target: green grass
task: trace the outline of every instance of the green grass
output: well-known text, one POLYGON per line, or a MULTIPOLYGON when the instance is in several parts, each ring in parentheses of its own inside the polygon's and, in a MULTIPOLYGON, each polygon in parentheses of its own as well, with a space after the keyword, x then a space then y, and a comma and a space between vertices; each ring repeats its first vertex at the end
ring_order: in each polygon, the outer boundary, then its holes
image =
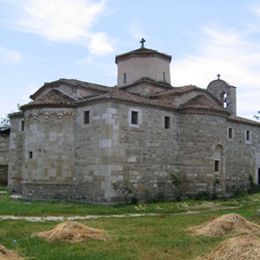
POLYGON ((120 206, 116 205, 112 206, 84 204, 63 202, 35 202, 37 201, 29 202, 10 199, 9 195, 4 195, 0 196, 0 215, 34 216, 39 215, 43 216, 46 215, 92 215, 99 214, 97 215, 114 214, 141 213, 158 213, 167 214, 190 211, 198 211, 220 209, 224 207, 240 207, 253 205, 257 205, 260 200, 260 194, 255 194, 253 195, 247 196, 237 199, 206 201, 198 201, 190 200, 179 202, 148 203, 148 204, 141 203, 137 205, 130 205, 120 206))
MULTIPOLYGON (((200 255, 206 254, 221 241, 228 237, 223 237, 217 238, 195 237, 186 232, 185 229, 190 226, 199 224, 213 217, 228 212, 226 211, 217 211, 219 212, 209 213, 204 212, 194 215, 172 216, 148 217, 116 219, 110 218, 85 221, 81 221, 86 225, 106 230, 110 238, 106 241, 89 241, 73 244, 66 242, 47 242, 32 236, 34 233, 49 229, 58 224, 54 222, 36 223, 32 223, 21 221, 0 221, 0 243, 6 246, 7 248, 16 250, 24 256, 31 257, 34 259, 58 260, 87 259, 109 259, 113 260, 120 259, 145 259, 149 260, 162 259, 194 259, 200 255)), ((232 211, 240 214, 260 224, 260 219, 254 217, 257 206, 248 206, 241 209, 232 211)))
POLYGON ((260 193, 235 199, 210 201, 198 201, 190 200, 179 202, 174 202, 156 203, 120 206, 88 205, 72 203, 58 202, 28 202, 13 200, 7 195, 0 197, 0 214, 36 216, 55 215, 82 215, 91 214, 100 215, 134 213, 161 213, 161 216, 152 217, 150 216, 134 218, 102 218, 94 220, 80 221, 89 226, 103 229, 107 231, 110 238, 106 241, 87 241, 73 244, 66 242, 48 242, 32 236, 34 233, 49 229, 55 226, 58 222, 45 222, 33 223, 25 221, 0 221, 0 243, 9 249, 13 249, 17 251, 22 255, 34 259, 58 260, 89 259, 109 259, 113 260, 122 259, 152 260, 163 259, 194 259, 198 256, 207 254, 221 241, 228 237, 213 238, 199 237, 195 237, 186 232, 185 229, 190 226, 199 224, 213 217, 226 213, 235 212, 240 214, 248 219, 260 224, 260 217, 256 217, 256 211, 260 206, 260 193), (200 211, 196 214, 171 216, 170 213, 186 212, 187 211, 200 211), (227 207, 237 207, 234 209, 224 209, 227 207))

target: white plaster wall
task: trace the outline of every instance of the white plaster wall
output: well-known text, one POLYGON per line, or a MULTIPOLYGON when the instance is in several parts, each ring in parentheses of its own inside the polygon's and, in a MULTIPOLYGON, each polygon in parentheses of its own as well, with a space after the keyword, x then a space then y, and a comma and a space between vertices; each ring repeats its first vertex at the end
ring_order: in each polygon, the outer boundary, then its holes
POLYGON ((171 83, 170 78, 170 70, 169 61, 156 57, 133 57, 126 60, 119 61, 118 64, 118 85, 121 86, 127 85, 131 84, 140 79, 146 77, 154 80, 158 82, 163 82, 163 72, 165 72, 165 82, 169 83, 170 84, 171 83), (124 83, 124 73, 128 74, 127 75, 127 81, 128 82, 124 83))

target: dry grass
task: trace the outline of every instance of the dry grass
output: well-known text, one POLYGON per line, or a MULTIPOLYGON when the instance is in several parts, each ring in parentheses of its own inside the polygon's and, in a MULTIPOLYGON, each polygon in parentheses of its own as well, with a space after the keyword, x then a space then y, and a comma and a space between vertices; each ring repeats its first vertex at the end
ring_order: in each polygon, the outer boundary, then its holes
POLYGON ((250 236, 240 236, 242 237, 237 237, 231 238, 222 242, 217 248, 208 255, 204 257, 200 257, 196 259, 198 260, 256 260, 260 259, 260 239, 256 237, 250 236))
POLYGON ((63 240, 73 242, 80 242, 84 240, 92 240, 90 239, 99 240, 106 240, 107 236, 106 232, 102 230, 94 228, 89 227, 77 222, 69 221, 67 221, 59 224, 52 229, 48 231, 44 231, 36 234, 35 235, 39 237, 50 241, 57 240, 63 240))
POLYGON ((5 248, 4 246, 0 245, 0 260, 20 260, 24 259, 14 252, 5 248))
POLYGON ((226 214, 198 226, 191 227, 187 229, 189 231, 195 235, 201 235, 213 237, 226 235, 229 234, 237 234, 246 233, 244 234, 260 233, 260 226, 253 223, 247 220, 241 216, 237 214, 226 214))

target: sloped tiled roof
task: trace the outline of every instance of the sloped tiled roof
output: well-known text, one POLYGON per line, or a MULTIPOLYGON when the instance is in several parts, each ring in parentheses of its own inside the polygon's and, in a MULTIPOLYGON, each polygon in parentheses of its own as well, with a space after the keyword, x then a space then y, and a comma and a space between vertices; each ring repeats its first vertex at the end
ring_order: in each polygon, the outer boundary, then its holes
POLYGON ((159 97, 173 95, 178 95, 195 90, 198 89, 196 90, 201 90, 201 89, 193 85, 186 85, 188 86, 174 87, 170 87, 172 88, 168 90, 163 92, 155 93, 154 93, 150 95, 151 99, 153 97, 159 97))
POLYGON ((127 85, 118 87, 121 89, 125 89, 129 88, 133 86, 139 85, 143 83, 147 83, 155 86, 161 87, 161 88, 169 90, 173 88, 171 85, 165 82, 158 82, 152 79, 148 78, 145 78, 145 77, 137 81, 134 82, 134 83, 127 85))
POLYGON ((211 100, 205 95, 199 95, 191 99, 181 106, 184 108, 199 108, 210 109, 214 109, 219 110, 226 111, 225 109, 215 103, 211 100))
POLYGON ((73 104, 75 101, 75 100, 56 89, 54 89, 50 91, 45 95, 21 107, 22 110, 33 107, 38 106, 73 106, 73 104))
POLYGON ((260 126, 260 122, 259 122, 245 118, 244 118, 237 116, 229 116, 228 118, 229 120, 241 123, 252 124, 252 125, 256 125, 260 126))
POLYGON ((111 87, 106 86, 98 84, 96 84, 88 82, 81 81, 73 79, 59 79, 59 80, 47 83, 46 83, 33 94, 29 97, 32 99, 35 99, 45 88, 49 87, 50 88, 54 88, 58 86, 56 85, 65 84, 71 86, 79 87, 83 88, 87 88, 101 92, 106 92, 110 91, 111 87))
POLYGON ((135 94, 134 94, 124 91, 117 87, 114 87, 111 91, 105 94, 86 98, 76 103, 84 103, 89 101, 104 100, 108 99, 112 99, 130 102, 144 104, 155 104, 157 103, 148 98, 135 94))
POLYGON ((142 47, 142 48, 137 49, 132 51, 121 54, 116 56, 115 61, 115 63, 118 63, 119 60, 122 59, 128 58, 132 56, 151 56, 153 55, 161 57, 168 60, 170 62, 172 57, 171 56, 164 53, 159 52, 155 50, 142 47))

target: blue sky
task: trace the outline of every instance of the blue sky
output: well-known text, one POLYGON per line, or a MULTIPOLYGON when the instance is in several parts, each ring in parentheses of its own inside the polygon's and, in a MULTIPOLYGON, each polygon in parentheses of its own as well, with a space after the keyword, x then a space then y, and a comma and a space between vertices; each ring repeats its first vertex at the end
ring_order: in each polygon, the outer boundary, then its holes
POLYGON ((117 79, 117 69, 114 61, 115 55, 129 51, 140 47, 139 39, 143 36, 146 40, 145 46, 172 55, 171 74, 172 86, 179 86, 193 84, 203 88, 220 73, 222 79, 237 87, 238 114, 251 119, 260 107, 260 1, 238 0, 102 0, 0 0, 0 76, 1 80, 0 113, 0 118, 11 112, 16 111, 17 105, 27 103, 30 95, 46 82, 54 81, 60 78, 73 78, 90 82, 114 86, 117 79))

